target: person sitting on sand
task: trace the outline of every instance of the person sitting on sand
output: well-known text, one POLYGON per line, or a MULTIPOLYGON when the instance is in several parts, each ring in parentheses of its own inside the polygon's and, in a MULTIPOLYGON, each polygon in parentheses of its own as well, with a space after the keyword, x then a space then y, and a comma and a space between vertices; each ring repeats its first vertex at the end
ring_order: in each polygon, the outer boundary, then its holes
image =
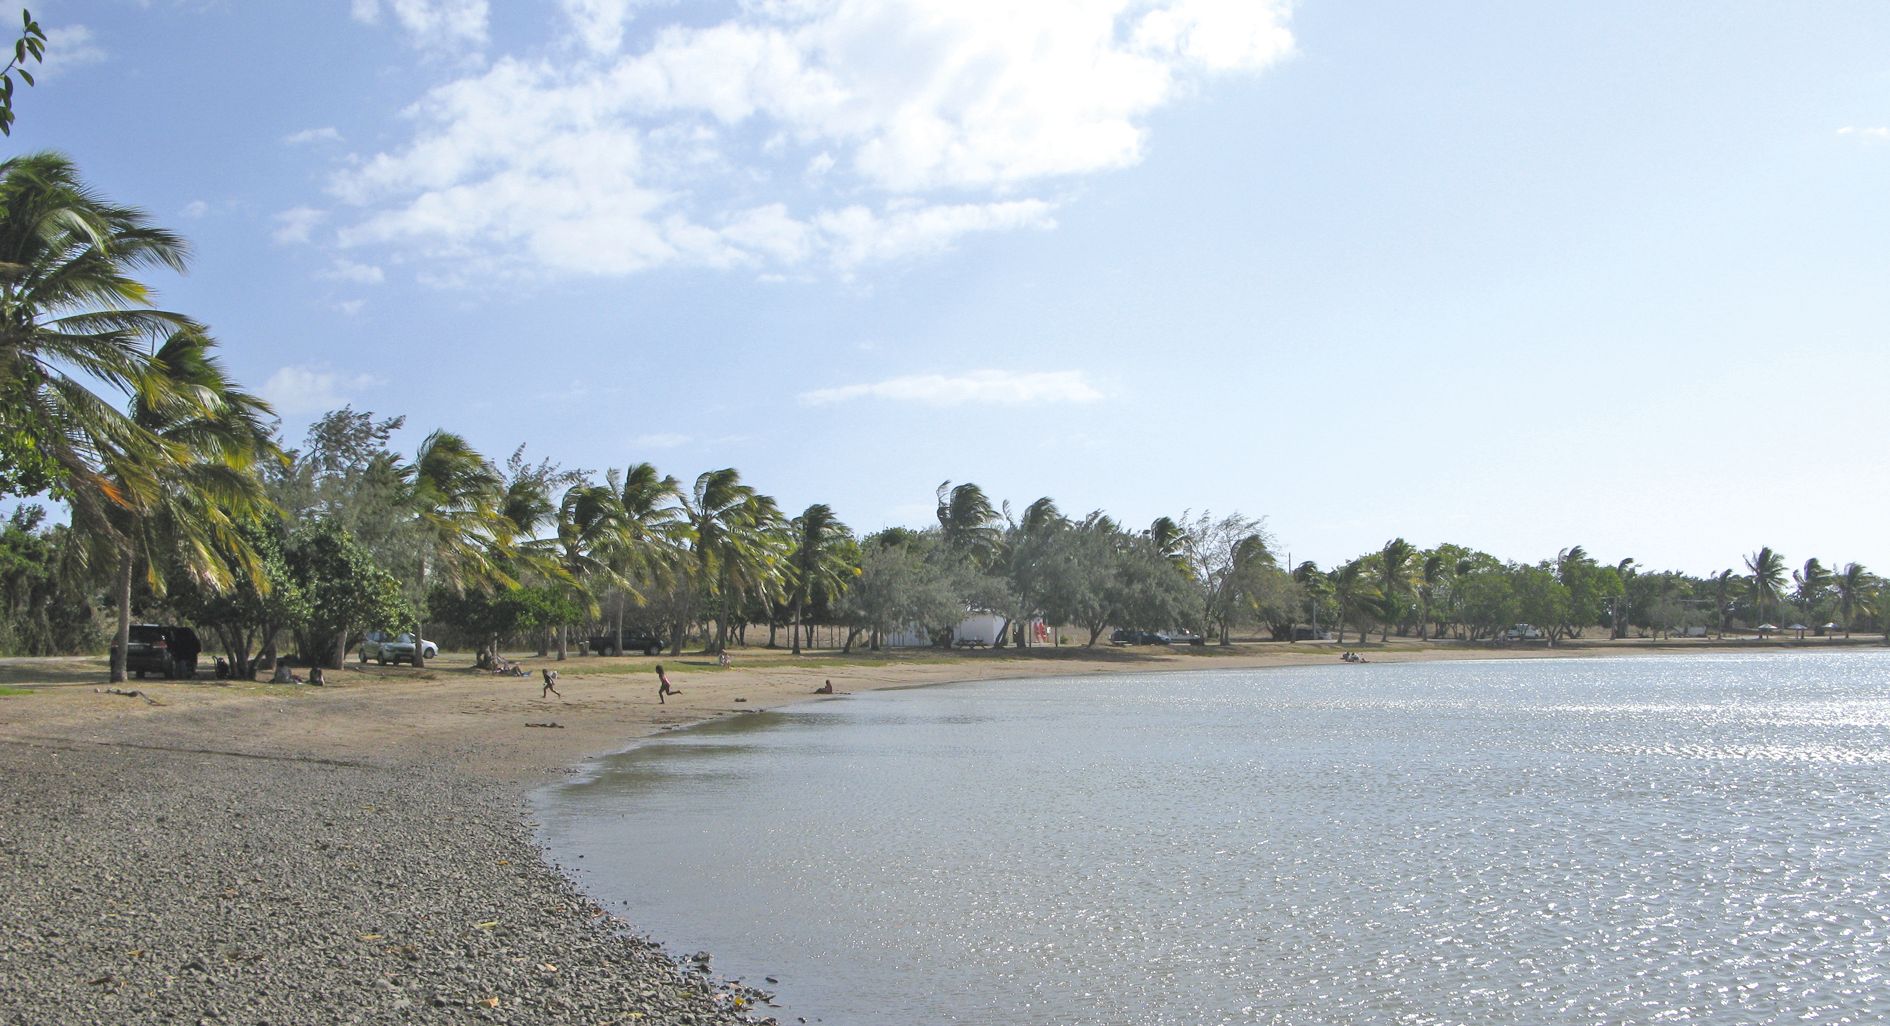
POLYGON ((558 671, 544 668, 541 672, 543 676, 543 687, 541 691, 541 698, 551 695, 556 695, 562 699, 562 695, 555 689, 555 683, 559 676, 558 671))
POLYGON ((825 681, 822 687, 815 689, 814 694, 834 694, 834 689, 830 679, 825 681))
POLYGON ((655 665, 655 671, 659 679, 659 688, 658 692, 659 704, 666 704, 664 696, 675 695, 681 695, 678 689, 673 688, 667 677, 661 664, 655 665))

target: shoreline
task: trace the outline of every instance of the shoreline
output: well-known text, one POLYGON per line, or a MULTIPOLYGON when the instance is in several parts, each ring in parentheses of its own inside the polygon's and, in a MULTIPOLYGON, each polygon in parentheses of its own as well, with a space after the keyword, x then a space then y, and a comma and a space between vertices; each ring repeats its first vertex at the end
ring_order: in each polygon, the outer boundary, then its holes
POLYGON ((1112 650, 793 657, 748 650, 726 671, 704 656, 581 658, 559 665, 564 700, 539 698, 540 681, 459 670, 362 667, 330 672, 328 688, 222 682, 130 681, 143 698, 102 694, 83 661, 0 660, 0 683, 27 683, 31 694, 0 697, 0 765, 13 785, 0 798, 0 917, 22 926, 0 937, 0 1023, 265 1022, 746 1022, 767 1014, 760 994, 716 980, 705 962, 679 958, 595 904, 541 847, 531 817, 533 792, 655 735, 687 726, 808 701, 825 678, 843 693, 985 680, 1327 664, 1350 648, 1377 662, 1882 649, 1880 640, 1589 642, 1520 649, 1425 643, 1285 643, 1165 653, 1112 650), (657 705, 652 666, 663 661, 683 694, 657 705), (37 665, 46 682, 22 680, 37 665))

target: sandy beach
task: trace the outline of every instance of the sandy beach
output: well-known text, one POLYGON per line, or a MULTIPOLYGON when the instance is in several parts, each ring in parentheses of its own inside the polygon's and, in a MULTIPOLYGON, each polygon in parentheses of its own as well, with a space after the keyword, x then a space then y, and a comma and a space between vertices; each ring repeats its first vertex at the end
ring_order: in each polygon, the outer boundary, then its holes
POLYGON ((581 895, 535 845, 524 799, 529 789, 662 730, 812 699, 826 679, 841 693, 979 679, 1270 666, 1334 661, 1342 648, 1359 648, 1373 664, 1424 659, 1581 657, 1679 652, 1877 648, 1880 638, 1851 639, 1581 642, 1508 648, 1408 642, 1263 644, 1176 650, 1106 648, 893 655, 738 651, 729 669, 704 656, 523 660, 531 676, 503 677, 463 669, 468 658, 448 652, 425 670, 355 664, 329 673, 326 687, 195 681, 131 681, 137 697, 106 694, 102 660, 0 660, 0 702, 0 763, 9 782, 0 810, 0 1023, 713 1022, 766 1021, 765 994, 717 977, 706 955, 666 951, 581 895), (653 665, 661 661, 682 693, 659 705, 653 665), (561 697, 541 696, 539 666, 559 668, 561 697))

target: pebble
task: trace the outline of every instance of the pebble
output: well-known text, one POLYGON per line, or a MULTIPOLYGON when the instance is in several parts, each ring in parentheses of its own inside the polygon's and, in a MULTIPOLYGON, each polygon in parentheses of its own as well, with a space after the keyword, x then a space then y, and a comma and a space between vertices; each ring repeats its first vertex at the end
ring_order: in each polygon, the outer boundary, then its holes
POLYGON ((324 1026, 340 1023, 493 1021, 512 1025, 610 1021, 713 1026, 762 1022, 731 1006, 758 1003, 760 992, 711 977, 706 951, 682 960, 598 909, 543 858, 530 832, 522 792, 426 765, 363 766, 279 757, 288 753, 222 754, 90 743, 0 739, 0 778, 20 785, 0 789, 0 830, 8 854, 0 864, 0 1019, 7 1026, 141 1026, 184 1022, 324 1026))

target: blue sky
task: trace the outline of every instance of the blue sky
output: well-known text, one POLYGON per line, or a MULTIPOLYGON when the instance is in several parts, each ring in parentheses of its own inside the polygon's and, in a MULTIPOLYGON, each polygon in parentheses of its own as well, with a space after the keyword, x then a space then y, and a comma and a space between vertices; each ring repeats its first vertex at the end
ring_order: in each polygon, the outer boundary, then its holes
POLYGON ((210 323, 237 374, 277 402, 289 438, 338 405, 409 416, 408 448, 434 426, 459 431, 496 459, 516 448, 596 471, 647 459, 681 478, 730 464, 792 511, 823 500, 858 530, 926 522, 939 481, 972 481, 1019 506, 1048 494, 1068 513, 1103 508, 1132 525, 1191 509, 1264 515, 1285 550, 1330 565, 1402 535, 1423 546, 1449 540, 1532 561, 1579 542, 1598 556, 1708 574, 1760 547, 1890 570, 1890 476, 1881 449, 1890 295, 1890 8, 1878 3, 1663 5, 1624 3, 1268 4, 1252 0, 851 0, 681 4, 632 0, 336 0, 326 3, 96 0, 31 5, 53 38, 41 84, 18 94, 11 150, 63 149, 109 197, 141 206, 194 242, 192 273, 158 282, 164 304, 210 323))

